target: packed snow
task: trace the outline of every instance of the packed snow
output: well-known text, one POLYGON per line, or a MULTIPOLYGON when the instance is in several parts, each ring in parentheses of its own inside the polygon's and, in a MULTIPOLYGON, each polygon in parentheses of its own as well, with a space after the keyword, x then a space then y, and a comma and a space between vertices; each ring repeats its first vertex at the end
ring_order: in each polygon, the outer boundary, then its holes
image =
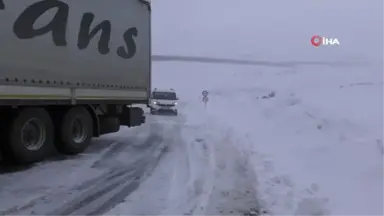
MULTIPOLYGON (((302 215, 352 215, 356 214, 381 215, 383 211, 383 156, 382 71, 365 68, 322 68, 306 67, 282 70, 276 69, 233 66, 197 65, 186 65, 182 63, 156 63, 154 69, 157 73, 154 78, 157 86, 171 86, 179 90, 180 96, 186 105, 181 109, 192 123, 199 125, 200 133, 224 138, 229 142, 212 142, 207 144, 225 148, 228 143, 239 150, 244 160, 250 162, 256 175, 254 186, 261 207, 266 209, 271 213, 281 215, 297 214, 302 215), (201 92, 204 88, 209 91, 209 101, 206 108, 201 100, 201 92), (205 78, 188 85, 186 81, 198 78, 205 78), (195 73, 186 72, 185 68, 195 73), (214 79, 220 75, 220 80, 214 79), (163 79, 170 76, 173 79, 163 79)), ((232 160, 228 154, 228 161, 232 160)))
POLYGON ((95 139, 92 147, 80 155, 42 163, 23 171, 0 174, 0 214, 35 214, 68 215, 72 214, 141 215, 383 215, 383 159, 384 155, 383 136, 383 38, 382 1, 341 0, 336 2, 328 0, 318 3, 301 0, 280 2, 244 0, 240 2, 231 0, 153 0, 153 54, 226 58, 281 62, 292 61, 343 61, 364 63, 358 66, 352 65, 340 67, 299 65, 282 68, 176 62, 153 62, 152 87, 176 89, 179 99, 179 116, 147 115, 147 124, 131 129, 122 127, 120 132, 95 139), (315 33, 338 38, 342 44, 338 47, 312 47, 308 42, 315 33), (202 103, 202 90, 209 91, 207 104, 202 103))
POLYGON ((2 186, 0 211, 5 214, 89 214, 94 212, 107 215, 254 215, 381 215, 383 199, 383 172, 382 101, 377 99, 382 91, 381 73, 377 70, 367 73, 360 73, 367 68, 328 68, 300 67, 288 69, 281 69, 177 63, 155 63, 154 84, 159 87, 172 86, 179 94, 179 116, 148 115, 148 121, 145 125, 132 129, 122 128, 120 132, 97 139, 87 153, 78 156, 57 161, 48 161, 21 172, 1 175, 0 180, 2 186), (209 101, 205 106, 201 99, 201 90, 209 90, 209 101), (207 77, 197 82, 188 82, 201 76, 207 77), (213 81, 218 75, 216 71, 220 71, 221 81, 213 81), (196 73, 184 72, 185 67, 196 73), (339 98, 351 98, 346 101, 339 98))
POLYGON ((190 119, 204 119, 205 124, 210 124, 209 133, 225 137, 230 135, 234 146, 252 163, 257 179, 254 186, 261 205, 273 214, 336 215, 383 215, 383 209, 383 54, 383 1, 362 2, 358 0, 346 1, 323 1, 319 3, 297 0, 284 2, 254 1, 235 2, 230 0, 214 1, 180 1, 165 0, 154 2, 154 53, 220 57, 240 59, 279 61, 339 61, 362 62, 366 64, 358 67, 297 66, 283 69, 177 63, 158 63, 154 65, 154 86, 171 86, 179 91, 182 99, 188 104, 183 110, 190 119), (340 39, 341 46, 313 48, 309 42, 310 37, 317 34, 340 39), (210 92, 206 110, 194 109, 199 103, 204 107, 201 101, 201 92, 204 88, 210 92))

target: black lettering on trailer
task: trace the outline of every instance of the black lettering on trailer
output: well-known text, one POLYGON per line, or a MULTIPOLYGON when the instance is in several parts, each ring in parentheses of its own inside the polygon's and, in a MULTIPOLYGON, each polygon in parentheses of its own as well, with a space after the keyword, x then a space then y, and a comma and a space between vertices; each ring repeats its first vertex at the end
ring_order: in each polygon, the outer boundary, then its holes
POLYGON ((60 1, 56 0, 44 0, 46 1, 41 1, 34 4, 25 9, 21 14, 15 21, 13 29, 16 36, 21 39, 31 39, 37 36, 43 35, 51 31, 53 40, 56 46, 67 46, 66 37, 66 32, 69 10, 68 5, 60 1), (39 17, 52 8, 57 8, 57 11, 51 22, 44 26, 38 29, 34 29, 33 25, 39 17))
POLYGON ((108 54, 110 50, 109 47, 110 38, 111 30, 111 25, 110 21, 106 20, 103 21, 95 27, 90 31, 90 27, 95 16, 91 13, 85 13, 82 18, 80 29, 78 37, 78 48, 81 50, 87 48, 92 38, 100 31, 101 31, 101 35, 98 44, 98 49, 100 54, 108 54))
MULTIPOLYGON (((16 20, 13 26, 14 35, 20 39, 31 39, 51 32, 53 41, 56 46, 67 46, 66 33, 67 35, 67 27, 69 12, 69 5, 59 0, 42 0, 27 7, 19 16, 16 20), (54 17, 49 23, 42 27, 35 29, 34 25, 37 19, 51 9, 57 9, 54 17)), ((77 45, 80 50, 86 49, 93 38, 101 31, 100 38, 98 42, 98 49, 99 53, 104 55, 110 52, 109 46, 111 34, 112 25, 109 20, 104 20, 91 29, 91 26, 94 19, 95 15, 91 13, 84 13, 80 25, 77 45)), ((126 45, 119 46, 116 51, 117 55, 124 59, 130 59, 136 54, 137 50, 135 38, 138 36, 138 31, 136 27, 132 27, 125 31, 123 35, 123 39, 126 45)), ((0 10, 4 10, 5 6, 4 1, 0 0, 0 10)))
POLYGON ((125 59, 127 59, 131 58, 135 55, 136 51, 136 44, 134 38, 135 37, 137 37, 138 33, 137 28, 134 27, 129 29, 123 35, 127 50, 122 46, 120 46, 117 50, 117 54, 121 57, 125 59))
POLYGON ((5 6, 3 0, 0 0, 0 10, 4 10, 5 8, 5 6))

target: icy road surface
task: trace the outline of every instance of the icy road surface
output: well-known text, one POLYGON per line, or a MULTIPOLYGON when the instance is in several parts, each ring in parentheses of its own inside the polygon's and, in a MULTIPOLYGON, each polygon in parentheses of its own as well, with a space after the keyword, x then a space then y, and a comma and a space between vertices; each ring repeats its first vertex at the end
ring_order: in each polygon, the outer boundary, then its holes
POLYGON ((94 141, 92 146, 85 154, 74 157, 64 158, 43 163, 21 172, 0 175, 0 214, 44 214, 57 215, 80 214, 85 215, 102 213, 113 207, 136 189, 139 185, 157 165, 166 152, 168 142, 172 142, 163 134, 169 134, 175 127, 171 126, 167 128, 158 123, 149 124, 144 130, 136 129, 131 130, 123 129, 117 134, 108 135, 94 141))
MULTIPOLYGON (((159 63, 154 65, 154 69, 159 72, 155 75, 156 86, 173 86, 179 93, 181 98, 185 98, 190 102, 183 110, 196 124, 203 122, 208 125, 206 133, 227 140, 215 145, 221 147, 229 143, 240 151, 244 160, 253 167, 256 178, 255 186, 258 203, 271 214, 280 215, 383 215, 383 157, 384 153, 383 142, 383 77, 381 64, 361 67, 298 67, 282 69, 275 68, 227 66, 175 63, 171 64, 159 63), (205 110, 201 99, 201 92, 204 88, 209 91, 209 101, 205 110), (173 77, 171 81, 165 77, 173 77), (188 72, 182 71, 188 67, 188 72)), ((221 178, 225 182, 229 179, 221 178)), ((228 155, 227 160, 232 161, 228 155)))
POLYGON ((383 115, 382 111, 383 85, 381 71, 374 68, 301 67, 282 69, 174 63, 154 63, 154 85, 160 88, 173 87, 180 94, 179 116, 158 116, 149 115, 147 124, 133 129, 122 128, 120 132, 98 138, 86 153, 72 158, 60 158, 42 163, 21 172, 0 174, 0 214, 14 215, 38 214, 67 215, 74 214, 139 215, 240 215, 257 210, 276 215, 383 215, 383 115), (201 101, 201 92, 204 88, 209 91, 209 101, 206 108, 201 101), (181 73, 181 68, 187 68, 195 73, 181 73), (195 82, 190 81, 202 76, 206 77, 195 82))
MULTIPOLYGON (((150 116, 146 125, 131 130, 124 128, 116 134, 108 135, 94 141, 93 145, 85 154, 70 158, 60 158, 56 160, 42 163, 23 171, 12 173, 5 173, 0 176, 0 215, 15 215, 46 214, 53 215, 91 215, 107 213, 112 214, 130 214, 134 215, 147 214, 153 215, 164 214, 226 214, 242 214, 258 207, 253 185, 255 181, 254 174, 248 163, 233 146, 230 134, 224 137, 209 134, 209 125, 191 122, 182 110, 178 116, 150 116)), ((186 103, 181 102, 181 108, 185 107, 186 103)))

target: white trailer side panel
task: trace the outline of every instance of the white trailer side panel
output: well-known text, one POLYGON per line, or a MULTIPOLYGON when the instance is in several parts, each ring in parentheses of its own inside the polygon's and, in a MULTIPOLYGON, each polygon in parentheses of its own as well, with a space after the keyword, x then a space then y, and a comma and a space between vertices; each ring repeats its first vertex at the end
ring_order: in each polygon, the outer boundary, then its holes
MULTIPOLYGON (((16 86, 28 86, 41 87, 28 92, 32 94, 46 90, 46 95, 51 95, 55 92, 51 88, 59 87, 63 89, 76 88, 78 97, 88 98, 86 96, 103 98, 107 97, 118 98, 125 95, 134 95, 136 99, 147 99, 150 88, 150 66, 151 62, 150 37, 150 11, 148 5, 138 0, 4 0, 0 1, 0 85, 4 86, 9 85, 16 86)), ((0 94, 6 93, 5 89, 10 89, 10 87, 2 87, 0 94)))

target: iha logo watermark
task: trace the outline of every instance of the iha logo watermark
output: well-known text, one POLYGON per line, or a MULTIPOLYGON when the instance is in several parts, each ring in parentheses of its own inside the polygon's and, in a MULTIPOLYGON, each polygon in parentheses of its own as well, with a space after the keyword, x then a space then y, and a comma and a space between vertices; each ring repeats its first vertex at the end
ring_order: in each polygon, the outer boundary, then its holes
POLYGON ((322 36, 316 35, 314 36, 312 36, 310 41, 312 45, 316 47, 323 46, 340 46, 340 43, 338 39, 336 38, 330 38, 322 36))

